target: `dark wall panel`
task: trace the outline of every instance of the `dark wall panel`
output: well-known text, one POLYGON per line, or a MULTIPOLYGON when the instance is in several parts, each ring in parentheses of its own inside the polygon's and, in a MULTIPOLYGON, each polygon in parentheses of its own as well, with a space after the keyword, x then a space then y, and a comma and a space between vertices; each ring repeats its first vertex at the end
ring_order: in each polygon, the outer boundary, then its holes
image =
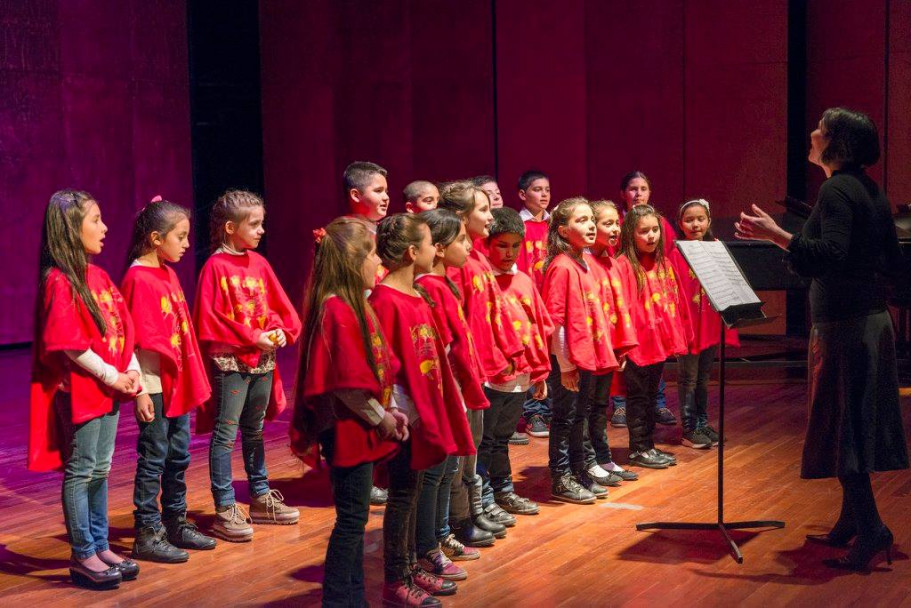
POLYGON ((911 2, 893 1, 888 4, 890 8, 889 23, 888 119, 888 151, 887 192, 892 204, 911 203, 911 2))
MULTIPOLYGON (((185 5, 181 1, 58 1, 5 3, 0 29, 5 40, 0 60, 0 164, 0 197, 18 220, 4 223, 0 229, 0 257, 14 261, 0 280, 0 297, 17 305, 3 307, 0 316, 0 345, 31 340, 32 304, 36 293, 37 260, 44 209, 51 194, 58 189, 71 187, 87 190, 97 197, 109 230, 103 254, 96 260, 118 281, 125 266, 125 255, 135 211, 157 193, 192 207, 185 5)), ((191 261, 177 266, 188 292, 192 292, 194 272, 191 261)))

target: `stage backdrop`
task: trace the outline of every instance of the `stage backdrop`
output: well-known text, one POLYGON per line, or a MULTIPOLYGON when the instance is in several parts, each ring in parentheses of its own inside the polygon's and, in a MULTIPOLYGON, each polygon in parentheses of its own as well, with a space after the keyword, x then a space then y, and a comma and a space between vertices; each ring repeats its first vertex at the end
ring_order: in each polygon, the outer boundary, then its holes
MULTIPOLYGON (((51 0, 3 3, 0 31, 4 41, 0 48, 0 192, 4 217, 0 225, 0 259, 4 260, 0 281, 0 345, 32 340, 32 316, 37 283, 37 261, 44 210, 51 193, 62 188, 81 188, 97 196, 108 231, 103 254, 96 260, 117 282, 122 275, 134 212, 157 193, 192 208, 192 190, 185 3, 174 0, 51 0)), ((194 272, 191 254, 178 268, 186 291, 192 292, 194 272)))

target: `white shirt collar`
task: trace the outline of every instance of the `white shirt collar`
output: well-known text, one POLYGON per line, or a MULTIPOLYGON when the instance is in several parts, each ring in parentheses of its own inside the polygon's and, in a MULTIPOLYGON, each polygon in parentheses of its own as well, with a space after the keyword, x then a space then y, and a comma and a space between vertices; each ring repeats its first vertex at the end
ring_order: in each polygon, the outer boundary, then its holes
MULTIPOLYGON (((524 221, 534 220, 534 216, 527 208, 523 207, 519 212, 520 218, 524 221)), ((545 209, 542 221, 550 221, 550 214, 545 209)))

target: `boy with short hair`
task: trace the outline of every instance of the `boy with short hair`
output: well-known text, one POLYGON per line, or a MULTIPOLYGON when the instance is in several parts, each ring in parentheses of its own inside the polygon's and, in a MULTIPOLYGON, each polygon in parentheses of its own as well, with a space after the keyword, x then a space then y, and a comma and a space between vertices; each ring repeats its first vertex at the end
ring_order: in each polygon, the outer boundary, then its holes
MULTIPOLYGON (((523 204, 523 209, 518 213, 525 226, 525 235, 517 262, 518 268, 531 277, 538 290, 542 290, 544 275, 543 269, 547 254, 547 238, 550 216, 547 210, 550 200, 550 182, 546 174, 538 170, 528 170, 521 175, 518 181, 518 195, 523 204)), ((526 432, 533 437, 544 438, 549 437, 548 423, 551 416, 550 399, 537 399, 530 395, 524 406, 523 416, 526 424, 526 432)))
POLYGON ((487 379, 483 390, 492 405, 484 413, 483 437, 478 450, 478 463, 484 486, 482 498, 485 514, 505 525, 510 525, 510 514, 538 514, 538 504, 516 494, 512 481, 508 450, 509 442, 521 415, 526 395, 531 388, 536 399, 544 399, 547 394, 546 380, 551 368, 547 345, 554 328, 543 302, 531 278, 516 267, 525 235, 525 226, 519 214, 513 209, 504 207, 492 210, 494 220, 487 239, 489 260, 513 322, 508 330, 516 332, 524 347, 523 353, 514 359, 514 370, 487 379))
POLYGON ((349 205, 352 216, 366 220, 371 230, 375 235, 377 223, 386 216, 389 204, 387 172, 383 167, 371 162, 356 161, 348 165, 344 172, 343 179, 346 199, 349 205))
POLYGON ((418 180, 410 183, 403 189, 403 197, 405 208, 408 213, 418 213, 435 209, 440 197, 439 191, 436 185, 429 181, 423 180, 418 180))

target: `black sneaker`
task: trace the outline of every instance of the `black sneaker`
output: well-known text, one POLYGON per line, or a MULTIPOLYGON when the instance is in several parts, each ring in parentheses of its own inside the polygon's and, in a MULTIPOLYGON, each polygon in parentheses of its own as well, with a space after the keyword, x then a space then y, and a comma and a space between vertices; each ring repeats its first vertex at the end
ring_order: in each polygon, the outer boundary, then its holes
POLYGON ((534 414, 527 422, 526 429, 527 434, 533 437, 540 438, 549 438, 549 430, 542 416, 538 414, 534 414))
POLYGON ((622 481, 635 481, 639 479, 638 475, 635 472, 624 469, 620 470, 611 471, 612 474, 619 476, 622 481))
POLYGON ((629 459, 630 464, 647 468, 658 469, 665 469, 669 467, 670 463, 666 458, 662 456, 653 448, 642 452, 630 452, 629 459))
POLYGON ((677 461, 675 456, 673 453, 662 450, 658 448, 653 448, 656 453, 667 460, 670 466, 677 466, 677 461))
POLYGON ((669 426, 673 426, 677 424, 677 420, 673 413, 666 407, 662 407, 657 410, 655 415, 655 419, 656 423, 669 426))
POLYGON ((515 431, 510 437, 508 441, 509 445, 529 445, 530 441, 527 433, 515 431))
POLYGON ((196 525, 188 522, 184 516, 180 516, 173 519, 165 520, 164 524, 166 531, 168 542, 181 549, 208 550, 214 549, 217 543, 216 539, 200 532, 196 525))
POLYGON ((576 476, 576 479, 582 487, 590 492, 598 499, 606 499, 609 493, 608 489, 597 482, 586 472, 582 472, 576 476))
POLYGON ((591 492, 580 485, 571 475, 567 474, 554 481, 552 485, 552 495, 555 499, 575 504, 593 504, 596 500, 596 496, 591 492))
POLYGON ((377 506, 386 505, 388 498, 388 490, 373 486, 370 492, 370 497, 369 501, 371 505, 377 506))
POLYGON ((684 431, 682 439, 682 444, 689 447, 697 449, 707 449, 712 446, 712 442, 709 437, 702 433, 701 429, 695 429, 697 430, 684 431))
POLYGON ((538 504, 513 492, 499 492, 495 494, 495 500, 497 505, 510 514, 535 515, 539 513, 539 508, 538 504))
POLYGON ((131 556, 135 559, 164 563, 183 563, 189 559, 189 554, 185 551, 174 546, 166 540, 166 533, 163 526, 157 529, 151 526, 147 526, 138 530, 132 549, 131 556))
POLYGON ((719 434, 715 430, 714 428, 708 425, 698 428, 697 430, 701 431, 705 436, 712 440, 712 446, 717 446, 719 442, 720 438, 719 434))
POLYGON ((516 525, 517 521, 515 516, 505 510, 495 502, 483 508, 484 509, 484 513, 487 518, 508 528, 516 525))
POLYGON ((623 428, 627 428, 626 407, 616 407, 614 411, 610 421, 611 427, 623 428))

